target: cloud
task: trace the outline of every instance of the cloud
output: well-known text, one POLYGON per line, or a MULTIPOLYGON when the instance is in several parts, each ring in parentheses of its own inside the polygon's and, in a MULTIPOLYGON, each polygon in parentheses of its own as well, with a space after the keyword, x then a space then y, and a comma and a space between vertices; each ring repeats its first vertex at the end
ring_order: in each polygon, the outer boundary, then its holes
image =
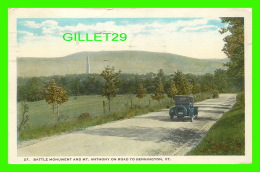
POLYGON ((181 27, 194 26, 204 25, 208 23, 208 19, 204 19, 204 18, 202 19, 197 19, 184 21, 180 20, 175 23, 177 26, 177 27, 181 27))
POLYGON ((80 32, 84 32, 82 31, 86 32, 90 30, 93 30, 94 26, 93 28, 93 25, 87 25, 80 23, 79 23, 75 26, 67 26, 61 27, 59 28, 60 32, 66 32, 66 31, 74 33, 80 32))
POLYGON ((30 28, 40 28, 41 27, 39 23, 38 25, 35 21, 25 21, 23 22, 22 23, 22 24, 30 28))
POLYGON ((23 35, 23 40, 19 44, 19 56, 44 57, 58 57, 81 51, 105 51, 128 50, 136 50, 160 52, 165 52, 199 58, 225 58, 226 56, 221 50, 224 44, 223 39, 224 35, 218 33, 218 26, 208 23, 211 21, 218 21, 220 18, 203 18, 199 19, 193 19, 179 20, 167 23, 165 22, 156 21, 148 23, 138 23, 131 24, 127 22, 123 24, 117 24, 113 21, 99 22, 93 24, 77 23, 74 25, 70 25, 60 26, 58 22, 54 20, 47 20, 37 24, 35 21, 28 21, 21 23, 24 25, 31 28, 40 28, 42 32, 41 36, 25 31, 20 31, 23 35), (62 39, 62 35, 67 32, 78 33, 82 34, 86 33, 105 32, 126 33, 128 37, 127 41, 123 42, 104 41, 96 42, 85 42, 73 41, 69 42, 62 39))
POLYGON ((188 27, 184 27, 183 29, 181 29, 182 32, 193 31, 206 31, 211 29, 212 31, 212 29, 217 30, 218 30, 218 27, 214 25, 205 25, 203 26, 188 27))
POLYGON ((47 20, 45 21, 40 24, 41 26, 50 27, 57 26, 58 24, 58 22, 53 20, 47 20))
MULTIPOLYGON (((36 23, 35 21, 24 21, 22 24, 30 28, 41 28, 43 34, 49 34, 65 32, 74 32, 72 33, 81 32, 105 32, 103 31, 120 32, 126 31, 130 34, 135 34, 141 32, 173 32, 181 28, 182 28, 182 31, 196 31, 193 29, 191 29, 191 27, 197 27, 197 29, 196 30, 202 29, 206 27, 198 27, 196 26, 201 26, 206 25, 209 21, 214 20, 219 20, 216 18, 203 18, 201 19, 179 20, 172 22, 168 23, 164 23, 156 22, 140 24, 141 23, 131 24, 126 23, 123 25, 117 25, 114 21, 100 22, 95 23, 97 24, 92 24, 90 25, 82 23, 78 23, 77 25, 73 25, 59 26, 57 21, 53 20, 47 20, 40 23, 36 23)), ((211 24, 210 27, 214 27, 211 24)))
POLYGON ((53 20, 47 20, 40 23, 36 23, 35 21, 24 21, 20 23, 30 28, 37 28, 46 27, 50 27, 57 26, 58 24, 58 22, 53 20))
POLYGON ((30 36, 30 37, 34 35, 33 33, 26 31, 18 31, 19 34, 25 34, 26 36, 30 36))

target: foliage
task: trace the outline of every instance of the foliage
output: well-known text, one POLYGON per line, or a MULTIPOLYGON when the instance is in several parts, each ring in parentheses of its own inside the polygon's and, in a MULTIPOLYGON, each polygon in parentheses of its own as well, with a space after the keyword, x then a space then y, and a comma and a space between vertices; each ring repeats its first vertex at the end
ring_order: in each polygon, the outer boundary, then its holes
POLYGON ((27 123, 29 119, 29 115, 26 113, 29 112, 29 108, 28 104, 24 101, 22 101, 21 104, 20 108, 20 112, 22 116, 22 119, 19 126, 18 127, 18 131, 19 131, 26 126, 27 123))
POLYGON ((86 119, 91 119, 91 115, 87 112, 85 113, 80 114, 78 118, 79 120, 86 119))
POLYGON ((243 92, 239 94, 238 93, 236 100, 237 98, 237 105, 240 106, 245 106, 245 93, 243 92))
POLYGON ((170 82, 170 84, 169 88, 167 92, 167 96, 172 99, 173 99, 176 94, 177 96, 178 91, 172 79, 170 82))
POLYGON ((219 96, 219 92, 217 90, 213 90, 212 93, 212 97, 214 98, 218 98, 219 96))
POLYGON ((137 94, 136 97, 140 99, 144 97, 145 97, 146 91, 146 90, 143 86, 143 84, 139 84, 139 86, 137 90, 137 94))
POLYGON ((233 77, 234 83, 239 84, 240 88, 243 89, 244 87, 244 18, 242 17, 222 17, 221 19, 222 23, 226 23, 228 24, 227 28, 222 28, 220 31, 221 34, 227 33, 227 35, 224 39, 225 43, 224 48, 221 50, 229 57, 230 61, 224 65, 228 67, 227 73, 228 72, 229 77, 233 77))
POLYGON ((192 94, 195 94, 200 93, 200 87, 198 83, 197 81, 196 83, 195 79, 191 84, 192 84, 192 94))
POLYGON ((45 99, 47 103, 52 105, 54 120, 55 122, 55 109, 57 109, 57 115, 59 118, 59 105, 67 101, 68 101, 68 95, 66 91, 62 88, 57 85, 54 80, 52 80, 44 91, 44 93, 45 99))
POLYGON ((111 111, 110 106, 112 98, 115 97, 119 90, 117 87, 117 86, 120 81, 119 76, 121 72, 120 71, 116 73, 114 72, 115 68, 114 67, 110 68, 108 65, 102 72, 101 75, 105 80, 105 82, 103 86, 102 92, 102 96, 105 96, 107 99, 109 103, 109 112, 111 111))
POLYGON ((217 89, 216 86, 215 82, 214 81, 214 75, 212 74, 206 73, 208 74, 203 75, 200 79, 201 87, 201 91, 204 92, 212 92, 212 91, 217 89))
POLYGON ((25 82, 27 83, 21 84, 18 81, 18 89, 17 87, 18 93, 18 101, 37 101, 43 99, 43 87, 44 85, 42 81, 39 77, 31 77, 25 82))
POLYGON ((199 77, 192 74, 186 74, 185 76, 188 81, 191 85, 192 87, 192 91, 191 89, 192 94, 196 94, 201 92, 200 84, 198 80, 199 77))
MULTIPOLYGON (((102 95, 102 89, 105 83, 105 81, 100 74, 73 74, 75 75, 56 76, 48 77, 18 78, 18 93, 17 97, 18 101, 26 100, 29 102, 36 101, 44 99, 44 92, 43 92, 45 85, 54 79, 57 84, 58 85, 68 92, 68 96, 95 95, 102 95)), ((121 73, 118 77, 120 81, 116 86, 118 91, 117 94, 136 94, 139 84, 142 83, 144 88, 146 88, 147 94, 151 94, 155 92, 156 85, 160 79, 161 80, 165 90, 168 92, 171 82, 174 78, 176 74, 172 75, 161 74, 164 72, 160 70, 157 74, 153 73, 141 74, 131 74, 121 73)), ((218 90, 220 93, 225 92, 233 92, 237 90, 237 86, 233 84, 232 80, 227 75, 227 71, 225 70, 217 69, 214 73, 214 75, 210 74, 199 75, 187 74, 182 73, 182 77, 187 81, 190 88, 189 93, 195 94, 199 92, 206 92, 214 90, 218 90)), ((181 85, 175 82, 176 89, 178 89, 177 85, 181 85)))
POLYGON ((202 93, 198 93, 193 95, 194 97, 194 101, 197 102, 212 98, 212 93, 210 92, 200 92, 202 93))
POLYGON ((146 90, 143 86, 142 82, 140 85, 139 83, 139 86, 137 90, 137 93, 136 97, 139 98, 139 105, 141 108, 141 99, 144 98, 147 91, 146 90))
POLYGON ((190 94, 192 90, 192 86, 185 77, 183 73, 182 72, 178 70, 179 71, 175 72, 174 79, 175 84, 178 91, 178 94, 181 95, 186 95, 190 94))
POLYGON ((214 73, 214 82, 217 90, 222 93, 225 92, 229 91, 228 90, 228 82, 227 71, 222 69, 216 69, 214 73))
POLYGON ((155 92, 153 96, 152 94, 152 97, 153 99, 158 101, 160 104, 160 100, 164 98, 164 89, 163 85, 161 81, 159 81, 156 86, 155 92))
POLYGON ((157 84, 160 80, 164 86, 166 82, 166 75, 164 73, 163 69, 160 69, 157 74, 156 79, 157 84))

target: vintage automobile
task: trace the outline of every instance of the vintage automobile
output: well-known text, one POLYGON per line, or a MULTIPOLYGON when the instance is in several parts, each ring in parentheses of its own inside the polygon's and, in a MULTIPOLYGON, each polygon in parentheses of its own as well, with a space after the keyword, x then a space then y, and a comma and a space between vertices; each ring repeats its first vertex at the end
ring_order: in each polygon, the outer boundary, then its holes
POLYGON ((170 107, 169 114, 172 121, 175 115, 178 118, 182 118, 186 116, 190 117, 191 121, 192 122, 195 116, 196 119, 198 115, 198 107, 193 106, 194 104, 194 98, 191 96, 175 96, 174 98, 175 106, 171 108, 170 107))

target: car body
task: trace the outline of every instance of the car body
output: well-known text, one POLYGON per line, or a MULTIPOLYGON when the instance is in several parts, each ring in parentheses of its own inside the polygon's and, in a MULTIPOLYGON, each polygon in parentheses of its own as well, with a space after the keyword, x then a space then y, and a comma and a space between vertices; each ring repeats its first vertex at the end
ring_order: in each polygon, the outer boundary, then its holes
POLYGON ((175 96, 174 98, 175 106, 169 109, 169 114, 171 119, 173 120, 174 116, 178 117, 176 118, 190 117, 191 121, 192 122, 195 116, 196 119, 198 115, 198 107, 195 107, 194 104, 194 100, 193 96, 175 96))

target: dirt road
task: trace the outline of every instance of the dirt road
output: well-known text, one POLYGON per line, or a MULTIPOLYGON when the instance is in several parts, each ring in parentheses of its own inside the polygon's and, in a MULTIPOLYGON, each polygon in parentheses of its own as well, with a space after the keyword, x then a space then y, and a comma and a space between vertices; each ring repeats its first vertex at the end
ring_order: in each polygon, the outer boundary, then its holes
POLYGON ((49 137, 34 141, 25 142, 18 145, 18 156, 100 156, 147 156, 170 155, 184 155, 197 145, 214 123, 222 116, 224 112, 229 111, 236 101, 236 94, 221 94, 219 98, 215 99, 209 99, 195 104, 199 107, 199 117, 192 122, 191 123, 189 118, 169 120, 168 110, 163 110, 136 117, 130 119, 113 122, 97 126, 87 128, 81 131, 77 131, 56 136, 49 137))

